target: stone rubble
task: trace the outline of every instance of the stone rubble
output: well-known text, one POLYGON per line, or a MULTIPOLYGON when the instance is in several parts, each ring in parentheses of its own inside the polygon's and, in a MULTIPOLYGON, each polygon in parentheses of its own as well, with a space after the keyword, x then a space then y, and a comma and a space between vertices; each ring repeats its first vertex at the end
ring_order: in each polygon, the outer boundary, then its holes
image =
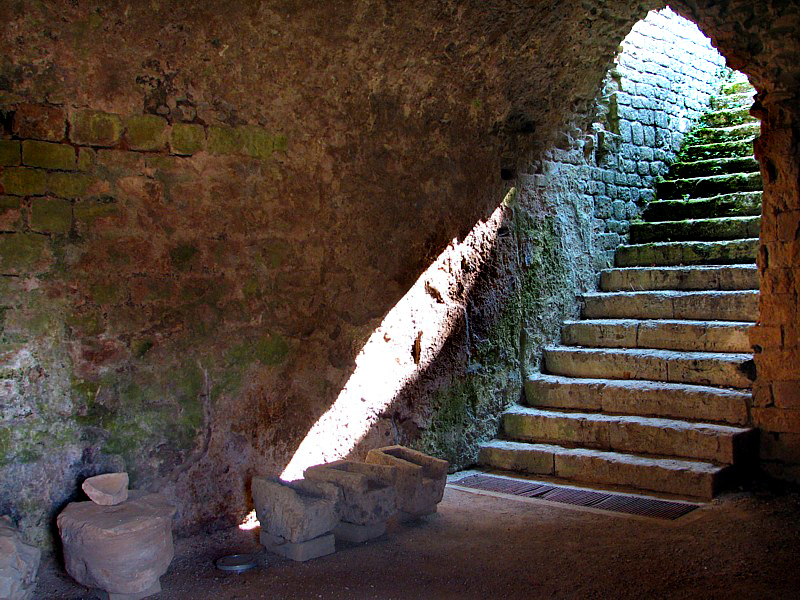
POLYGON ((32 600, 36 585, 38 568, 41 556, 41 550, 24 542, 21 534, 8 516, 0 516, 0 600, 32 600))

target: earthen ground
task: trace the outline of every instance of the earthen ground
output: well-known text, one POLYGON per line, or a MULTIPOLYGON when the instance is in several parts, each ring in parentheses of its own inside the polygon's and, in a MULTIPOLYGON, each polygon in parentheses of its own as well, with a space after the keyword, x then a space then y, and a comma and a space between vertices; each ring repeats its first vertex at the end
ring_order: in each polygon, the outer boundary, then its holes
MULTIPOLYGON (((160 600, 330 598, 338 599, 535 598, 797 598, 800 591, 800 574, 796 562, 800 539, 800 492, 767 488, 725 495, 699 511, 673 523, 563 508, 544 503, 475 494, 447 488, 438 514, 419 524, 393 526, 385 536, 369 544, 342 546, 336 554, 306 563, 295 563, 270 554, 259 554, 263 566, 241 575, 229 575, 216 570, 212 561, 227 553, 258 550, 257 529, 245 532, 234 529, 177 540, 175 559, 162 581, 160 600)), ((94 600, 94 593, 75 584, 52 562, 43 569, 36 597, 75 600, 94 600)))

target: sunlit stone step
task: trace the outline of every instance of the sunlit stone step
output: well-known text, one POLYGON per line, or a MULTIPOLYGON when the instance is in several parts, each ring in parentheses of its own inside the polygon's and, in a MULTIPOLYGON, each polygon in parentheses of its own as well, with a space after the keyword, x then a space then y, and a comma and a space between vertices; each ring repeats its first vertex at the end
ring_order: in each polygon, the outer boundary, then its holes
POLYGON ((734 424, 746 424, 748 417, 747 408, 751 398, 750 392, 745 390, 642 380, 625 380, 576 378, 537 373, 528 377, 525 383, 525 404, 534 407, 605 412, 615 414, 631 414, 656 417, 720 422, 734 424))
POLYGON ((738 107, 745 107, 749 110, 753 103, 755 91, 752 88, 741 93, 733 94, 724 94, 711 97, 711 107, 716 110, 727 109, 738 107))
POLYGON ((714 352, 737 352, 744 353, 752 351, 747 333, 754 323, 746 322, 678 320, 600 319, 596 320, 567 321, 562 326, 562 344, 571 346, 644 348, 714 352))
POLYGON ((617 318, 734 321, 756 321, 758 314, 758 290, 718 291, 666 291, 617 292, 608 292, 584 294, 583 317, 589 319, 617 318))
POLYGON ((727 468, 704 462, 652 457, 580 448, 567 448, 556 445, 494 440, 483 445, 480 450, 479 461, 482 466, 531 474, 555 476, 582 482, 623 486, 672 494, 710 499, 724 485, 727 468))
POLYGON ((717 128, 713 127, 701 128, 691 132, 687 137, 687 144, 700 144, 721 143, 756 137, 760 132, 760 123, 747 123, 730 127, 717 128))
POLYGON ((724 158, 717 157, 710 159, 687 162, 679 162, 673 163, 664 178, 668 180, 703 177, 736 173, 753 173, 759 171, 759 165, 755 158, 752 156, 724 158))
POLYGON ((679 157, 681 161, 690 162, 741 157, 753 157, 754 149, 753 144, 754 138, 746 138, 741 140, 711 144, 695 144, 686 146, 682 149, 679 157))
POLYGON ((559 346, 546 348, 544 352, 545 369, 548 373, 572 377, 614 379, 644 379, 656 381, 741 388, 752 388, 752 379, 748 376, 752 371, 752 356, 748 354, 730 353, 688 352, 665 350, 616 348, 590 348, 559 346))
POLYGON ((619 267, 638 266, 670 266, 700 264, 749 264, 755 262, 759 246, 759 238, 735 239, 733 240, 711 241, 656 242, 647 244, 625 245, 617 247, 615 258, 615 266, 619 267))
POLYGON ((700 121, 707 126, 712 127, 726 127, 748 123, 759 122, 756 118, 750 115, 750 105, 746 106, 735 106, 724 108, 720 108, 706 113, 701 117, 700 121))
POLYGON ((753 448, 752 429, 705 423, 692 423, 680 420, 626 415, 611 415, 595 413, 564 412, 520 406, 513 406, 503 414, 503 429, 505 438, 517 441, 587 447, 602 450, 630 453, 644 453, 682 457, 731 464, 740 456, 747 456, 753 448))
POLYGON ((601 271, 600 283, 601 289, 605 291, 681 290, 756 290, 759 286, 758 272, 755 265, 732 265, 718 266, 699 265, 693 266, 648 267, 631 267, 608 269, 601 271))
POLYGON ((747 238, 757 238, 760 233, 761 218, 757 216, 747 216, 743 217, 730 217, 676 221, 638 222, 631 223, 630 230, 630 241, 631 245, 667 241, 705 241, 728 240, 747 238))

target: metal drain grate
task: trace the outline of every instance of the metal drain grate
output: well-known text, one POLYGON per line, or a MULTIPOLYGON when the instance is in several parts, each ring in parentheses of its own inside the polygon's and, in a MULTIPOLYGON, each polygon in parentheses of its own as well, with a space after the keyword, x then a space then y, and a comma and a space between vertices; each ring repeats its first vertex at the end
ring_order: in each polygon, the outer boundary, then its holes
POLYGON ((452 483, 459 486, 474 489, 542 499, 549 501, 622 513, 668 520, 675 520, 697 509, 699 505, 689 503, 572 488, 510 478, 477 474, 468 476, 452 483))

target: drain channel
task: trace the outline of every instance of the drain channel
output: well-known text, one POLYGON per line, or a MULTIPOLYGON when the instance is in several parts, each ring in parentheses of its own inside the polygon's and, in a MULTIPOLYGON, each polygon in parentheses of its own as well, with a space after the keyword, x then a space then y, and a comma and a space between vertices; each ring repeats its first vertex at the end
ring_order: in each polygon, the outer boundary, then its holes
POLYGON ((457 486, 479 490, 496 492, 525 497, 542 499, 554 502, 598 509, 607 511, 668 520, 676 520, 700 507, 696 504, 589 490, 579 489, 491 475, 475 474, 466 477, 451 483, 457 486))

